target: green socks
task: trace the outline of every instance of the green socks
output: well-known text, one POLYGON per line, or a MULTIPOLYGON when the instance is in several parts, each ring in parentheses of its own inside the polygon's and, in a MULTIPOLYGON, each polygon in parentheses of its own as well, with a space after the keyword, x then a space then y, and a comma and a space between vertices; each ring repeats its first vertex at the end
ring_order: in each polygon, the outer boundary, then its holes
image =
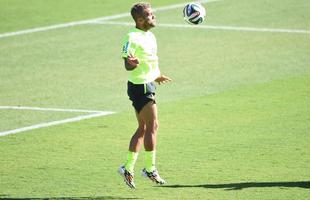
POLYGON ((155 151, 145 151, 145 161, 146 167, 145 167, 147 172, 151 172, 156 169, 155 165, 155 161, 156 153, 155 151))
MULTIPOLYGON (((147 172, 151 172, 156 169, 155 164, 156 152, 154 151, 145 151, 145 168, 147 172)), ((134 152, 128 151, 127 158, 127 160, 125 164, 125 169, 131 173, 135 172, 134 171, 134 167, 138 157, 138 152, 134 152)))
POLYGON ((134 166, 138 157, 138 152, 134 152, 128 151, 127 158, 127 160, 125 164, 125 169, 131 173, 133 173, 134 169, 134 166))

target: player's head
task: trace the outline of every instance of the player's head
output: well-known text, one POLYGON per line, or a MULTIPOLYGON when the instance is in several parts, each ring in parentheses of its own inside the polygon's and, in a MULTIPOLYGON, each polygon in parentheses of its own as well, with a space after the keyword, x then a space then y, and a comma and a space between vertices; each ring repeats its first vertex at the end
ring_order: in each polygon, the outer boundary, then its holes
POLYGON ((156 25, 156 19, 155 15, 154 15, 150 4, 148 3, 138 3, 134 5, 133 6, 131 9, 131 14, 133 18, 136 23, 136 27, 141 29, 144 30, 148 30, 156 25))

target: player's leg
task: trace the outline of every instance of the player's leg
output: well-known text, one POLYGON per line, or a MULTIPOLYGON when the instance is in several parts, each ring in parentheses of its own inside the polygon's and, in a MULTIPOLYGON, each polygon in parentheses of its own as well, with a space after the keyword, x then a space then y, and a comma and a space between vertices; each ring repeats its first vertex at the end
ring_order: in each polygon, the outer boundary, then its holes
POLYGON ((125 169, 131 173, 135 172, 134 171, 134 166, 136 162, 138 155, 139 152, 142 146, 146 129, 146 127, 144 122, 137 112, 136 111, 136 116, 138 123, 138 127, 136 131, 132 137, 129 144, 129 150, 127 156, 127 160, 124 166, 125 166, 125 169))
POLYGON ((146 162, 146 166, 142 171, 142 175, 146 177, 159 184, 164 184, 165 182, 159 175, 157 170, 155 166, 156 154, 157 130, 158 132, 159 123, 158 125, 157 108, 156 103, 153 101, 149 101, 143 108, 139 114, 140 118, 145 122, 146 128, 145 134, 144 137, 144 144, 146 157, 145 162, 146 162))
POLYGON ((155 102, 154 101, 150 101, 144 106, 138 115, 140 119, 144 122, 146 128, 144 138, 144 147, 146 151, 152 151, 156 150, 157 133, 159 125, 158 126, 157 111, 157 107, 155 102))
POLYGON ((137 112, 136 111, 136 116, 138 123, 138 127, 136 131, 132 137, 130 141, 129 147, 129 151, 134 152, 139 152, 142 146, 144 139, 144 135, 146 130, 146 126, 144 122, 137 112))
POLYGON ((119 168, 119 173, 123 176, 124 180, 129 187, 131 188, 135 188, 134 179, 134 166, 138 157, 138 153, 140 150, 143 143, 144 136, 146 129, 145 123, 143 121, 139 116, 137 112, 136 111, 136 116, 138 123, 138 127, 136 131, 132 137, 130 141, 129 148, 129 150, 127 154, 127 160, 125 164, 119 168))

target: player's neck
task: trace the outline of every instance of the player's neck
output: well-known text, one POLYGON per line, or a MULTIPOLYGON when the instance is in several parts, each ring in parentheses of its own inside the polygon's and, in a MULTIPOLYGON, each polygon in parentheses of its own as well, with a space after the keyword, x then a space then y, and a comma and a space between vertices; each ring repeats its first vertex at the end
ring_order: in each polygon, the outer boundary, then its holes
POLYGON ((144 27, 136 25, 136 28, 145 32, 146 32, 151 28, 147 27, 144 27))
POLYGON ((138 27, 136 25, 136 29, 138 29, 142 31, 146 32, 148 31, 140 27, 138 27))

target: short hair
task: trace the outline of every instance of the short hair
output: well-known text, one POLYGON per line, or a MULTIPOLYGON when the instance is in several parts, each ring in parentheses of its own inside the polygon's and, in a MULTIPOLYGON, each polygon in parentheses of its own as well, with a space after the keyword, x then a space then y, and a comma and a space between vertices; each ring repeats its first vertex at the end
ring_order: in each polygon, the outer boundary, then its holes
POLYGON ((142 17, 145 13, 145 11, 146 9, 151 7, 152 6, 148 3, 145 3, 144 2, 140 3, 134 4, 132 8, 131 9, 131 14, 134 20, 137 21, 137 18, 142 17))

